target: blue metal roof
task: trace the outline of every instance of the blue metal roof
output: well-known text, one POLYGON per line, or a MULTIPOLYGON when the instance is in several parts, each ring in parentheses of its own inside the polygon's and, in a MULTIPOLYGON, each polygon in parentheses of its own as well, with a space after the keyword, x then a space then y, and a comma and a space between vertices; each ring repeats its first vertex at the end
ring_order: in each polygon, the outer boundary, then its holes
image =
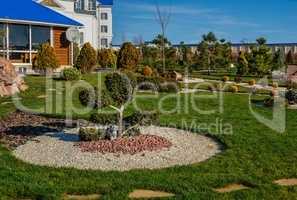
POLYGON ((31 0, 2 0, 0 8, 0 21, 15 22, 22 22, 36 24, 44 24, 69 27, 67 26, 83 26, 82 24, 67 17, 44 6, 38 3, 31 0))
POLYGON ((100 3, 99 4, 107 6, 112 6, 113 4, 113 0, 96 0, 100 3))

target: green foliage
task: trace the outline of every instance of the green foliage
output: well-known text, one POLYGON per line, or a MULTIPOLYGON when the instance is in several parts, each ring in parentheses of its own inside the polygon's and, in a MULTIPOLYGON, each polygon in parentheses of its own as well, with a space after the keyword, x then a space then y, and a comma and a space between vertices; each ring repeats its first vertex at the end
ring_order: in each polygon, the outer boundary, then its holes
POLYGON ((264 38, 261 38, 257 39, 258 44, 257 46, 253 46, 251 52, 248 59, 249 65, 250 73, 257 74, 258 76, 262 76, 271 72, 272 56, 270 48, 266 45, 266 41, 264 38))
POLYGON ((112 104, 112 100, 109 94, 106 90, 100 90, 95 87, 94 88, 84 89, 79 92, 79 99, 82 105, 87 106, 94 108, 102 108, 112 104))
POLYGON ((177 84, 173 82, 168 82, 161 84, 159 88, 159 92, 164 93, 177 93, 179 92, 179 88, 177 84))
POLYGON ((104 113, 93 113, 90 117, 90 121, 94 123, 97 123, 101 125, 106 125, 115 124, 117 122, 118 118, 118 114, 104 113))
POLYGON ((179 64, 183 66, 192 66, 194 63, 194 56, 195 56, 191 49, 191 48, 188 47, 184 45, 184 42, 181 42, 179 50, 180 58, 179 64))
POLYGON ((160 87, 160 84, 164 82, 165 80, 163 78, 159 77, 150 77, 142 76, 138 76, 137 79, 137 83, 139 87, 138 89, 143 90, 156 90, 158 91, 160 87))
POLYGON ((278 51, 274 53, 272 61, 272 70, 279 70, 283 68, 284 66, 286 69, 286 64, 285 55, 284 51, 281 49, 278 50, 278 51))
POLYGON ((75 66, 78 69, 83 73, 88 73, 92 71, 95 67, 97 63, 97 57, 95 49, 92 47, 90 43, 85 43, 87 44, 84 44, 76 61, 75 66))
POLYGON ((95 127, 83 127, 79 129, 79 137, 81 141, 97 141, 105 138, 105 131, 95 127))
POLYGON ((139 125, 143 126, 158 125, 159 123, 159 113, 145 113, 137 111, 138 112, 135 112, 131 115, 127 117, 124 118, 124 121, 126 125, 130 126, 139 125))
POLYGON ((268 97, 264 99, 264 103, 263 101, 265 107, 273 107, 274 105, 274 97, 268 97))
POLYGON ((297 90, 293 89, 291 89, 287 91, 285 95, 286 98, 289 104, 293 104, 297 103, 297 90))
POLYGON ((117 105, 122 105, 126 103, 132 99, 133 93, 133 87, 130 80, 127 76, 127 75, 119 73, 111 73, 113 74, 109 74, 106 76, 105 85, 110 95, 110 96, 117 105))
POLYGON ((171 42, 167 39, 169 38, 164 37, 160 34, 158 35, 153 39, 152 43, 159 47, 160 49, 163 45, 163 42, 165 47, 167 46, 171 46, 171 42))
POLYGON ((55 52, 53 47, 51 47, 49 43, 45 43, 44 45, 43 43, 38 51, 35 62, 34 63, 34 67, 35 69, 44 70, 52 70, 58 68, 59 66, 58 60, 55 52))
POLYGON ((135 69, 138 64, 140 60, 140 53, 138 49, 131 43, 129 42, 123 44, 119 52, 118 58, 117 61, 117 66, 119 69, 132 70, 132 71, 135 70, 135 69))
POLYGON ((81 73, 78 69, 74 68, 70 68, 63 70, 63 76, 62 74, 63 79, 67 81, 71 81, 80 80, 81 78, 81 73))
POLYGON ((98 51, 98 61, 99 65, 103 68, 114 68, 116 67, 117 57, 115 53, 112 49, 103 49, 98 51))
POLYGON ((241 76, 246 75, 249 71, 249 65, 248 61, 245 56, 245 53, 244 52, 240 52, 239 55, 237 63, 237 74, 241 76))

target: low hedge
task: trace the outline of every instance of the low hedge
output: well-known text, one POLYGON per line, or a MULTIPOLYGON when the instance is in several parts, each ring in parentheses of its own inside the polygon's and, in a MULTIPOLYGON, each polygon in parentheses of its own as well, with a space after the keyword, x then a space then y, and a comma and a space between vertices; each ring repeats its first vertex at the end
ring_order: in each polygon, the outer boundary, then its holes
POLYGON ((80 80, 81 78, 81 73, 78 69, 74 68, 69 68, 64 70, 63 70, 62 74, 62 78, 67 81, 71 81, 80 80))

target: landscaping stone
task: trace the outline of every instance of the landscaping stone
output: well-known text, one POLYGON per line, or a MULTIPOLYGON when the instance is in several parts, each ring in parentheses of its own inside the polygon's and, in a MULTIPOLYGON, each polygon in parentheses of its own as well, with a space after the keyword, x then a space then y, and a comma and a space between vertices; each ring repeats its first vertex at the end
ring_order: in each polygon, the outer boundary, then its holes
POLYGON ((215 192, 222 193, 226 193, 242 190, 248 189, 251 188, 247 186, 242 184, 231 184, 227 185, 221 188, 214 189, 215 192))
POLYGON ((63 200, 99 200, 101 197, 101 195, 97 194, 94 194, 90 195, 65 195, 63 198, 63 200))
POLYGON ((282 186, 297 186, 297 179, 293 178, 294 179, 282 179, 274 181, 274 183, 279 185, 282 186))
POLYGON ((23 91, 27 89, 27 87, 21 77, 16 73, 15 68, 10 61, 7 60, 3 58, 0 58, 0 96, 10 96, 21 91, 23 91))
POLYGON ((163 198, 174 197, 175 195, 176 194, 159 191, 147 190, 138 189, 140 190, 135 190, 131 193, 129 194, 129 198, 134 199, 140 199, 157 198, 163 198))
POLYGON ((93 153, 89 152, 83 152, 76 145, 80 142, 79 139, 78 131, 56 132, 51 133, 33 138, 39 142, 34 141, 30 141, 14 150, 13 154, 19 159, 29 163, 43 166, 60 167, 65 167, 81 169, 89 169, 107 171, 126 171, 134 169, 158 169, 176 166, 183 166, 198 163, 204 161, 221 152, 221 145, 213 139, 209 137, 177 129, 153 126, 148 127, 142 127, 140 132, 144 135, 153 135, 165 138, 167 140, 173 144, 169 149, 164 149, 150 152, 150 151, 141 152, 133 155, 120 153, 105 153, 105 154, 98 152, 93 153), (213 148, 209 148, 209 144, 213 144, 213 148))

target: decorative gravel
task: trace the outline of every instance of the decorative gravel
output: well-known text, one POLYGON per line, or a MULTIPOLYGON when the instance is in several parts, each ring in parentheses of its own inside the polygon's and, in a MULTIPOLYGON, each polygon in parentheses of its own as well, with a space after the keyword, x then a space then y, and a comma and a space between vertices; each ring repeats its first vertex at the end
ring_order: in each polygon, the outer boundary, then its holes
POLYGON ((112 141, 108 140, 103 140, 88 142, 80 142, 76 145, 81 149, 82 152, 99 152, 104 154, 109 153, 115 153, 130 154, 132 155, 146 151, 158 151, 164 149, 169 148, 172 146, 171 142, 166 139, 163 137, 152 135, 138 135, 140 136, 121 138, 112 141))
POLYGON ((30 141, 23 145, 18 147, 13 153, 17 158, 29 163, 38 165, 56 167, 68 167, 80 169, 88 169, 108 171, 125 171, 135 169, 157 169, 183 165, 188 165, 204 161, 221 152, 220 144, 208 137, 173 128, 165 128, 152 126, 140 128, 143 135, 152 135, 162 137, 169 141, 172 145, 169 149, 165 149, 157 151, 146 151, 132 155, 120 153, 100 153, 82 152, 81 149, 76 146, 79 142, 79 138, 77 133, 77 129, 70 129, 62 133, 49 133, 45 135, 34 138, 34 141, 30 141))

